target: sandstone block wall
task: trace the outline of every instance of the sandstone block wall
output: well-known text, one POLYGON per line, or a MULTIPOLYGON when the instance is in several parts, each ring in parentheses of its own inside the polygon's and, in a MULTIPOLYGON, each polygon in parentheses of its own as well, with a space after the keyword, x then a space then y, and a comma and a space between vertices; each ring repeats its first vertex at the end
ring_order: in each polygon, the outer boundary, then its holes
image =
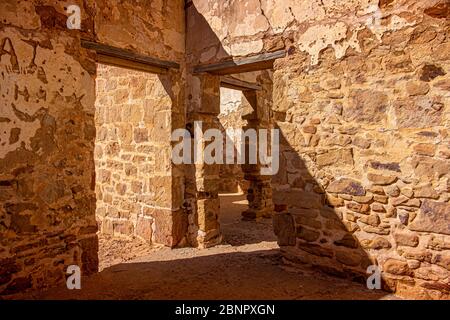
POLYGON ((96 86, 96 119, 97 133, 95 150, 97 207, 96 211, 101 233, 112 235, 137 236, 149 242, 165 243, 166 222, 164 216, 171 216, 172 202, 171 151, 170 147, 172 102, 158 75, 98 64, 96 86))
POLYGON ((449 89, 448 85, 449 61, 449 34, 448 1, 288 1, 284 2, 248 0, 240 2, 224 1, 217 5, 214 1, 194 1, 187 14, 194 22, 187 26, 203 30, 188 35, 188 40, 198 44, 191 50, 195 61, 204 63, 225 59, 230 56, 246 56, 285 48, 289 56, 276 62, 273 80, 273 123, 282 133, 281 166, 279 174, 272 179, 273 197, 278 212, 274 220, 274 226, 287 261, 312 264, 336 275, 363 279, 368 265, 376 264, 382 269, 386 288, 421 297, 448 298, 450 269, 448 264, 449 220, 449 89))

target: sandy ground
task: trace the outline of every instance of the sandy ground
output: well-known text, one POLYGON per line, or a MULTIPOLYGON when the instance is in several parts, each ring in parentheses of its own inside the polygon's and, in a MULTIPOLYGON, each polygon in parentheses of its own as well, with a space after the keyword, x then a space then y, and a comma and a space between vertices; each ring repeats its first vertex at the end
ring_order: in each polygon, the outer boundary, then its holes
POLYGON ((384 292, 367 290, 363 285, 325 275, 308 268, 294 269, 283 266, 270 219, 258 222, 244 221, 240 220, 240 213, 247 207, 245 197, 234 194, 221 196, 221 227, 226 240, 224 244, 213 248, 201 250, 192 248, 172 249, 157 247, 151 247, 139 241, 119 240, 108 238, 101 238, 99 255, 101 272, 93 276, 82 278, 82 290, 69 290, 64 287, 57 288, 42 292, 34 292, 26 298, 49 299, 234 299, 371 299, 396 299, 384 292))

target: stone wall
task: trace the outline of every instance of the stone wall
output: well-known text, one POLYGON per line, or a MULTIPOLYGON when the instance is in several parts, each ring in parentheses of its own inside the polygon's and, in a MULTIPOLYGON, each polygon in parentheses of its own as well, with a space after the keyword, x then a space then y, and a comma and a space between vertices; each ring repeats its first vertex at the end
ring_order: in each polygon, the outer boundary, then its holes
MULTIPOLYGON (((96 72, 95 53, 81 48, 80 38, 106 43, 180 63, 184 55, 184 1, 153 1, 140 5, 132 5, 127 2, 107 1, 71 1, 81 8, 81 30, 68 30, 65 3, 48 0, 44 1, 0 1, 0 83, 0 293, 11 294, 33 288, 43 288, 64 282, 67 267, 74 264, 81 267, 84 276, 98 270, 98 242, 97 237, 94 153, 96 131, 94 119, 95 111, 95 82, 96 72)), ((184 90, 180 85, 184 66, 178 73, 170 72, 161 80, 170 96, 173 117, 170 126, 184 126, 184 90)), ((171 244, 181 237, 172 235, 175 218, 175 206, 181 208, 182 173, 174 172, 179 182, 171 186, 179 196, 177 201, 172 197, 171 211, 161 217, 167 227, 163 243, 171 244)), ((180 221, 177 235, 185 233, 180 221)))
POLYGON ((449 109, 450 33, 447 1, 371 1, 367 0, 327 1, 271 1, 248 0, 239 2, 194 1, 188 11, 188 27, 197 29, 195 33, 188 33, 188 41, 197 44, 192 49, 193 61, 204 63, 281 49, 288 50, 288 56, 275 62, 273 81, 273 124, 282 131, 281 169, 272 182, 277 213, 274 223, 286 261, 313 264, 335 275, 363 280, 367 266, 375 264, 381 267, 386 288, 405 295, 427 298, 448 298, 450 292, 449 239, 449 109))
MULTIPOLYGON (((0 292, 10 294, 33 287, 42 288, 64 280, 65 268, 74 263, 81 267, 84 274, 97 272, 97 227, 94 214, 95 209, 93 148, 95 135, 94 114, 94 83, 96 68, 92 55, 80 48, 79 32, 70 32, 60 24, 55 11, 64 12, 62 6, 48 7, 29 1, 15 5, 11 2, 1 2, 0 10, 2 16, 0 31, 1 86, 0 139, 0 292)), ((91 30, 85 30, 82 35, 89 38, 91 30)))
POLYGON ((96 121, 97 133, 95 154, 96 172, 97 217, 99 221, 100 231, 104 234, 119 236, 137 236, 149 242, 166 243, 165 234, 168 230, 163 217, 171 215, 172 199, 171 157, 170 148, 172 102, 158 75, 99 64, 97 69, 96 106, 96 121))
POLYGON ((95 25, 96 36, 99 42, 118 47, 127 49, 164 60, 174 61, 180 63, 184 61, 185 47, 185 33, 184 0, 174 0, 170 1, 164 0, 138 1, 94 0, 96 6, 95 25))

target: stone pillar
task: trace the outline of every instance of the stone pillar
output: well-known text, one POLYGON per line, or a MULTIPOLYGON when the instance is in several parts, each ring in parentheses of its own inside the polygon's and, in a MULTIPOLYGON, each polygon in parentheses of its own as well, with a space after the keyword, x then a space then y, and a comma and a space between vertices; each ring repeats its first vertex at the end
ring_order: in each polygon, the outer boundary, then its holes
MULTIPOLYGON (((262 176, 260 170, 261 166, 259 163, 255 164, 248 164, 248 158, 249 152, 248 141, 246 141, 246 164, 242 165, 242 169, 244 173, 244 179, 250 183, 247 193, 247 199, 249 202, 249 209, 243 212, 242 216, 244 220, 252 220, 260 218, 270 218, 273 214, 273 208, 271 182, 271 176, 262 176)), ((257 92, 252 90, 250 91, 245 91, 244 94, 247 100, 253 109, 253 112, 243 117, 247 122, 247 126, 242 129, 246 130, 251 128, 256 130, 269 127, 269 122, 262 119, 262 112, 258 112, 259 107, 257 101, 257 92)))
MULTIPOLYGON (((201 248, 209 247, 222 243, 222 238, 218 221, 218 216, 220 209, 220 204, 218 195, 218 191, 220 168, 220 164, 213 164, 197 163, 190 166, 189 172, 186 178, 186 189, 188 202, 189 220, 189 231, 191 244, 201 248)), ((194 123, 197 121, 202 123, 202 132, 213 128, 220 129, 220 124, 218 118, 220 111, 220 80, 218 76, 206 75, 199 76, 191 76, 190 87, 188 121, 188 125, 194 133, 194 123)), ((209 142, 202 141, 202 151, 209 142)))

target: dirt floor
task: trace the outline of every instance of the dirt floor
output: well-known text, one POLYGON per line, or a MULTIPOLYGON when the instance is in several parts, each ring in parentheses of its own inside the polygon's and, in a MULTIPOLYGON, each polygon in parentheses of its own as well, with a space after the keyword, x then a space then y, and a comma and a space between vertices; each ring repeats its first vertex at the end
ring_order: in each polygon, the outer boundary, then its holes
POLYGON ((101 273, 82 279, 82 290, 71 290, 62 287, 30 294, 27 298, 42 299, 227 299, 393 299, 397 298, 382 291, 370 291, 362 285, 322 274, 308 268, 296 269, 283 266, 270 219, 256 222, 242 221, 240 213, 248 207, 244 196, 235 194, 221 196, 221 210, 220 221, 226 243, 213 248, 201 250, 192 248, 174 249, 159 247, 151 247, 138 241, 120 240, 101 238, 99 255, 101 273))

